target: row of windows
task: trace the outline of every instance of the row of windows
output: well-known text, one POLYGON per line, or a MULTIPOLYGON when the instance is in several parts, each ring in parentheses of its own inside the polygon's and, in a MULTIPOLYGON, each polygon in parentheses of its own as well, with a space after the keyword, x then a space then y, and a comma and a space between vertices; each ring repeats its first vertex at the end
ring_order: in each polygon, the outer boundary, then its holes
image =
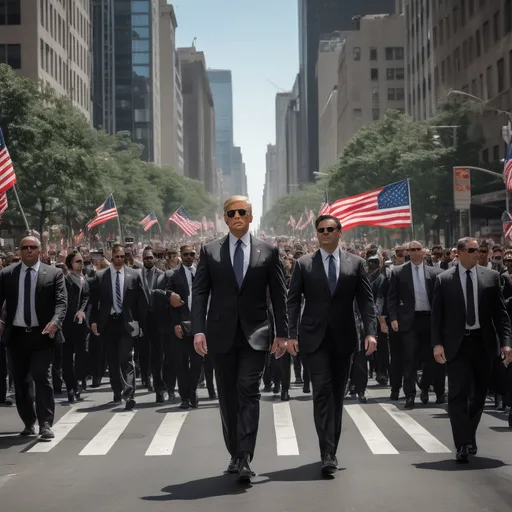
MULTIPOLYGON (((387 88, 387 97, 388 101, 403 101, 405 97, 405 93, 404 88, 387 88)), ((372 88, 372 103, 379 103, 379 89, 375 87, 376 88, 372 88)))
POLYGON ((40 0, 40 23, 51 35, 56 40, 65 48, 65 40, 67 31, 69 32, 67 24, 73 27, 78 33, 81 38, 85 41, 87 45, 90 45, 90 25, 87 19, 81 12, 77 6, 69 2, 67 12, 70 14, 67 20, 61 17, 56 8, 47 0, 40 0))
MULTIPOLYGON (((404 68, 386 68, 386 80, 404 80, 404 68)), ((370 75, 371 81, 379 81, 379 68, 370 68, 370 75)))
MULTIPOLYGON (((385 57, 387 61, 394 60, 404 60, 404 47, 385 47, 385 57)), ((374 61, 378 60, 378 49, 373 47, 369 49, 369 60, 374 61)), ((361 60, 361 47, 353 47, 353 60, 357 61, 361 60)))
POLYGON ((21 13, 20 0, 0 0, 0 25, 17 25, 21 24, 21 13))
POLYGON ((7 64, 14 69, 21 69, 21 45, 17 44, 2 44, 0 47, 0 64, 7 64))
MULTIPOLYGON (((363 113, 362 109, 353 109, 352 113, 352 117, 354 121, 362 121, 363 117, 363 113)), ((380 118, 380 109, 378 108, 372 108, 372 120, 377 122, 380 118)), ((403 113, 406 111, 403 109, 397 109, 399 112, 403 113)))

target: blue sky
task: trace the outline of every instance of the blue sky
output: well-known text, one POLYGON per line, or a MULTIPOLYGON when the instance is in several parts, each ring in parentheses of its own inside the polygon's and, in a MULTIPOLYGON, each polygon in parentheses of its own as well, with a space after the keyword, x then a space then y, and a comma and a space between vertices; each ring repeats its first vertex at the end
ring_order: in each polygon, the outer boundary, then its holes
POLYGON ((176 39, 177 46, 190 46, 196 36, 196 48, 205 53, 206 63, 209 68, 231 69, 233 77, 234 131, 235 144, 241 146, 246 166, 249 193, 253 206, 256 226, 261 215, 263 186, 265 179, 265 157, 267 143, 275 143, 275 94, 279 92, 276 86, 284 90, 291 90, 298 70, 298 27, 297 0, 177 0, 174 4, 178 25, 176 39))

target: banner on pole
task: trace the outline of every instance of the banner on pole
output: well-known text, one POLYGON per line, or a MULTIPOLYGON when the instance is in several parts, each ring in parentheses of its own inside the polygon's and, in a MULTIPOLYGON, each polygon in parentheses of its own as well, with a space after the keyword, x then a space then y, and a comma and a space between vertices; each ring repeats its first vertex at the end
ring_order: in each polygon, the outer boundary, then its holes
POLYGON ((462 167, 453 167, 453 172, 454 205, 454 210, 469 210, 471 203, 471 190, 470 169, 462 167))

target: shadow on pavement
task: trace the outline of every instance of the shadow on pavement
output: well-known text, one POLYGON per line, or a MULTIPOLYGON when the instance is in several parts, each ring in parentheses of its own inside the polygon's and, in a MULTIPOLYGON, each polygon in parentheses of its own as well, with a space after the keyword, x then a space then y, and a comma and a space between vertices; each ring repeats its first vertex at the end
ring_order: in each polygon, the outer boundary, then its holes
POLYGON ((27 445, 34 442, 35 438, 33 437, 23 437, 19 436, 19 433, 8 433, 2 432, 0 435, 0 450, 4 449, 8 449, 14 446, 20 446, 27 445))
POLYGON ((482 457, 471 457, 468 464, 457 464, 453 458, 441 461, 412 464, 418 469, 432 470, 439 471, 465 471, 484 470, 501 468, 501 467, 509 465, 500 460, 482 457))
MULTIPOLYGON (((283 470, 271 472, 263 473, 259 476, 267 477, 271 482, 304 482, 326 480, 331 480, 336 477, 333 475, 327 477, 323 477, 320 473, 320 462, 313 462, 305 465, 283 470)), ((347 468, 339 468, 338 472, 344 471, 347 468)))

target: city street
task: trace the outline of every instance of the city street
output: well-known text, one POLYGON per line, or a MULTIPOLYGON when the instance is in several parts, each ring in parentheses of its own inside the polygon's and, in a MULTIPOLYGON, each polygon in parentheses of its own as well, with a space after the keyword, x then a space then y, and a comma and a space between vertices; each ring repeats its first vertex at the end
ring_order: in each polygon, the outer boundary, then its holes
POLYGON ((251 486, 241 486, 233 481, 233 475, 223 475, 229 459, 222 439, 217 401, 207 401, 202 389, 199 410, 180 411, 177 403, 155 407, 153 394, 139 392, 135 412, 125 412, 108 404, 112 397, 108 385, 87 394, 86 400, 71 407, 57 403, 58 419, 54 428, 56 439, 48 444, 17 437, 21 426, 14 407, 0 409, 0 511, 5 512, 47 512, 59 510, 88 511, 210 511, 241 510, 245 512, 368 511, 507 511, 512 503, 512 431, 507 427, 506 414, 494 411, 490 403, 483 417, 478 436, 479 454, 466 466, 455 465, 448 417, 444 409, 429 403, 406 413, 387 400, 388 390, 375 387, 373 381, 368 390, 369 402, 361 405, 349 398, 346 403, 341 449, 338 453, 340 470, 331 481, 320 478, 316 435, 313 422, 311 396, 294 387, 291 402, 281 402, 277 396, 263 394, 257 453, 252 468, 258 473, 251 486))

